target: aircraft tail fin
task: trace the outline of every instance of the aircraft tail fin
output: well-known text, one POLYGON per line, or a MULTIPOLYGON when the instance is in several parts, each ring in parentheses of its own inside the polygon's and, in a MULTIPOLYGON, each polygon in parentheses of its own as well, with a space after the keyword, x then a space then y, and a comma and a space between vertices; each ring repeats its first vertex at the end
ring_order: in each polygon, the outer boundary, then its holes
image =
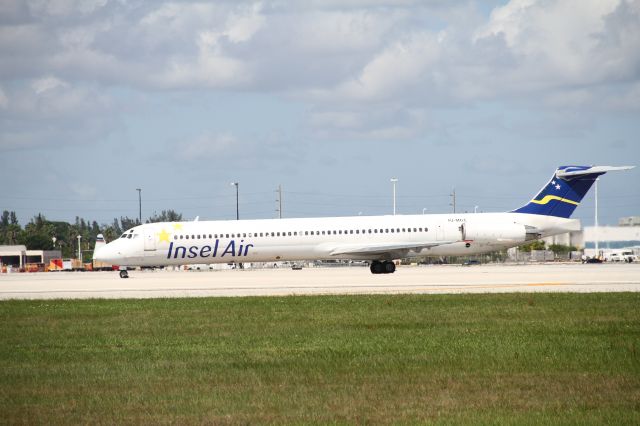
POLYGON ((98 234, 96 237, 96 241, 94 249, 94 257, 95 259, 95 255, 99 249, 107 244, 103 234, 98 234))
POLYGON ((622 166, 618 167, 608 166, 561 166, 555 172, 550 180, 529 203, 513 211, 515 213, 525 213, 569 218, 598 177, 610 171, 627 170, 635 166, 622 166))

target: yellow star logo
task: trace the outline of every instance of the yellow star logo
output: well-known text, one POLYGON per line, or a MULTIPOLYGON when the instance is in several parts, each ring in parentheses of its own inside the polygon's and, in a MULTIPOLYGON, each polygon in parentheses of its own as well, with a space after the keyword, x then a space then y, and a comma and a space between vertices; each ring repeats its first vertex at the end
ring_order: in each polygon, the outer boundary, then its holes
POLYGON ((169 242, 169 238, 170 234, 163 229, 162 229, 160 233, 157 234, 160 242, 164 241, 169 242))
POLYGON ((178 231, 176 230, 182 230, 183 228, 182 224, 180 223, 173 223, 172 225, 174 229, 174 230, 178 231))

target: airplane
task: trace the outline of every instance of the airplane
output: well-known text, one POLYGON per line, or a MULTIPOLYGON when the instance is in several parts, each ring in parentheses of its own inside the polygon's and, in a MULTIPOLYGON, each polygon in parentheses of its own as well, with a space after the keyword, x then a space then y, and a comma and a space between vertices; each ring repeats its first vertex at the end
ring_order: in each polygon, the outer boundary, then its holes
MULTIPOLYGON (((95 250, 94 260, 126 267, 224 263, 295 261, 341 259, 370 261, 370 271, 374 274, 386 274, 395 272, 395 259, 423 256, 456 256, 476 254, 509 248, 534 240, 579 229, 579 222, 569 218, 597 178, 607 172, 630 169, 636 166, 563 166, 558 168, 534 198, 523 206, 512 211, 495 213, 433 214, 244 220, 146 223, 127 230, 117 239, 95 250)), ((126 269, 120 271, 120 278, 127 278, 128 274, 126 269)))

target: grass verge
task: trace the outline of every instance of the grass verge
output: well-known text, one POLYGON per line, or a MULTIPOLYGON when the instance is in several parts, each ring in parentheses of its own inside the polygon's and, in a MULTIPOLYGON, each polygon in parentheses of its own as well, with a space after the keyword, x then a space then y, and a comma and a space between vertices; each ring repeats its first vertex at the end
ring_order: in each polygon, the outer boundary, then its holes
POLYGON ((431 422, 454 423, 597 423, 640 424, 640 293, 609 294, 536 294, 349 296, 128 300, 16 301, 0 302, 0 423, 396 423, 431 422))

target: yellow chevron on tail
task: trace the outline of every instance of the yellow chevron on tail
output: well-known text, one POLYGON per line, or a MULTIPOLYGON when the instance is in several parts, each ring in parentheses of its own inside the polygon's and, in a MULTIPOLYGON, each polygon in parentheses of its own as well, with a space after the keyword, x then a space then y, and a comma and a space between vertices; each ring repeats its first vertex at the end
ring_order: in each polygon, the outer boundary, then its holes
POLYGON ((575 205, 579 205, 579 203, 568 199, 553 195, 547 195, 540 200, 531 200, 532 203, 534 203, 542 205, 548 204, 551 200, 555 200, 575 205))

